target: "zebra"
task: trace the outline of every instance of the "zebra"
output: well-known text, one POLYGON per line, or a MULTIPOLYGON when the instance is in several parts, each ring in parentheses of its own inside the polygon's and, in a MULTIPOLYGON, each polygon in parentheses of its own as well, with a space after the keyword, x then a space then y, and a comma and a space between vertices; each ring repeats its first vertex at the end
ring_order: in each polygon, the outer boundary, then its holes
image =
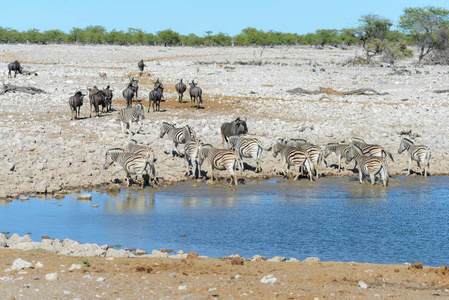
POLYGON ((313 174, 315 171, 314 166, 306 150, 301 149, 294 147, 288 146, 277 142, 273 147, 273 157, 276 158, 279 154, 283 162, 282 170, 285 176, 289 179, 289 166, 298 166, 298 171, 297 175, 292 179, 296 181, 300 174, 300 168, 303 164, 305 166, 309 175, 310 181, 313 181, 313 174))
POLYGON ((206 161, 210 164, 211 168, 211 181, 214 182, 214 177, 213 173, 214 169, 221 170, 227 170, 231 174, 231 178, 230 182, 231 186, 233 181, 237 187, 238 183, 237 178, 235 173, 236 167, 238 163, 238 155, 234 151, 222 149, 213 148, 209 143, 205 145, 200 145, 199 150, 199 158, 198 163, 200 172, 202 164, 206 161))
MULTIPOLYGON (((175 152, 179 157, 179 152, 177 149, 178 144, 185 144, 184 128, 177 128, 173 125, 166 122, 163 122, 161 126, 160 137, 161 138, 163 138, 166 133, 169 138, 169 139, 173 141, 172 148, 172 153, 175 152)), ((196 135, 194 131, 189 127, 191 136, 195 137, 196 135)))
POLYGON ((391 153, 383 148, 382 146, 373 144, 367 144, 363 139, 355 137, 353 137, 349 139, 350 144, 354 144, 358 146, 362 151, 363 155, 371 156, 375 156, 385 158, 388 156, 394 163, 394 159, 391 153))
POLYGON ((146 156, 150 164, 150 167, 151 175, 149 174, 150 178, 150 182, 153 181, 156 183, 156 173, 154 164, 157 160, 154 155, 153 149, 147 146, 139 145, 138 145, 136 140, 132 139, 130 139, 128 144, 126 148, 126 152, 131 153, 137 154, 141 155, 146 156))
POLYGON ((346 154, 346 163, 349 163, 353 158, 356 162, 356 166, 358 170, 359 174, 359 180, 362 184, 365 176, 370 176, 371 184, 374 185, 375 183, 375 175, 379 174, 383 182, 383 186, 387 186, 389 177, 387 164, 385 158, 376 156, 370 156, 364 155, 361 148, 355 144, 351 144, 346 154))
POLYGON ((338 159, 338 172, 342 171, 341 170, 341 159, 342 157, 346 157, 346 153, 348 150, 349 144, 327 143, 329 144, 326 144, 324 152, 324 158, 327 158, 330 154, 334 152, 337 155, 338 159))
POLYGON ((412 141, 408 139, 403 137, 400 144, 398 151, 399 155, 406 149, 409 155, 409 160, 408 175, 410 175, 411 169, 412 160, 417 162, 419 168, 423 170, 424 174, 424 177, 427 177, 427 169, 429 168, 429 164, 431 156, 430 148, 424 145, 415 145, 412 141))
POLYGON ((259 160, 263 150, 266 151, 270 151, 272 147, 264 148, 261 142, 255 138, 246 138, 239 136, 231 136, 228 140, 229 145, 231 150, 233 150, 237 153, 239 158, 239 162, 240 174, 243 175, 243 170, 244 170, 242 158, 253 158, 256 163, 256 168, 255 172, 257 173, 262 171, 262 168, 260 167, 259 160))
POLYGON ((198 167, 198 161, 199 149, 202 144, 201 141, 192 136, 190 127, 185 125, 184 130, 185 142, 184 151, 186 162, 186 171, 185 175, 186 177, 190 176, 190 172, 189 167, 192 166, 191 176, 198 178, 200 175, 201 177, 200 170, 198 167), (197 170, 198 172, 196 176, 197 170))
POLYGON ((113 148, 106 151, 104 169, 108 169, 113 163, 117 163, 121 168, 112 173, 109 180, 112 180, 113 175, 123 169, 127 174, 127 185, 129 188, 129 183, 132 175, 141 176, 142 180, 138 179, 139 183, 141 183, 141 188, 143 189, 145 181, 143 175, 149 171, 151 171, 151 163, 146 156, 138 154, 133 153, 125 152, 125 150, 120 148, 113 148))
POLYGON ((139 132, 142 126, 140 121, 144 119, 145 119, 144 112, 144 107, 140 102, 133 107, 129 107, 121 109, 118 114, 121 127, 122 133, 125 134, 125 126, 128 131, 128 135, 132 132, 131 127, 133 122, 134 122, 139 124, 139 128, 137 132, 139 132))
MULTIPOLYGON (((281 143, 281 144, 289 146, 298 148, 307 151, 308 155, 314 166, 315 171, 313 175, 314 175, 317 180, 319 176, 318 166, 324 161, 327 166, 327 164, 325 161, 320 147, 316 145, 310 143, 303 139, 285 139, 281 138, 277 140, 281 143)), ((300 168, 302 169, 302 165, 300 168)))

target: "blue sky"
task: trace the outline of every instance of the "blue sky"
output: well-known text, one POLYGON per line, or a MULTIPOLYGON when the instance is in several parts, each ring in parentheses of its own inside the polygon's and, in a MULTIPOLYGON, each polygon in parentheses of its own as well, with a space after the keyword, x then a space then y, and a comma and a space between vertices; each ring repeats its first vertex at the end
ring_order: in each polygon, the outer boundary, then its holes
POLYGON ((16 29, 22 31, 35 28, 41 31, 59 29, 67 33, 74 27, 84 28, 90 25, 99 25, 105 27, 108 32, 114 29, 127 31, 128 28, 140 29, 148 33, 155 33, 160 30, 171 29, 181 34, 193 33, 199 36, 204 36, 206 31, 210 31, 214 34, 221 32, 226 33, 232 36, 240 33, 243 28, 250 27, 265 31, 269 30, 301 34, 312 33, 319 29, 339 29, 357 26, 361 15, 372 13, 390 19, 396 24, 405 7, 423 7, 429 5, 441 7, 449 9, 449 0, 380 0, 374 1, 352 0, 319 0, 315 1, 287 0, 246 0, 209 1, 193 0, 163 0, 155 1, 133 0, 75 0, 0 0, 2 11, 0 18, 0 27, 16 29))

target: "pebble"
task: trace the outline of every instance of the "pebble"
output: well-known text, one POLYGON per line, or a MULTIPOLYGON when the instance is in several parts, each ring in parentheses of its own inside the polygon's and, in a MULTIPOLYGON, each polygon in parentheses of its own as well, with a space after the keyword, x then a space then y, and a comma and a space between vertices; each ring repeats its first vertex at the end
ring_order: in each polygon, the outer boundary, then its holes
POLYGON ((275 278, 273 274, 270 274, 265 276, 259 281, 262 283, 268 283, 272 284, 277 282, 278 280, 279 279, 275 278))
POLYGON ((45 280, 50 281, 54 281, 58 279, 58 277, 57 273, 50 273, 45 275, 45 280))

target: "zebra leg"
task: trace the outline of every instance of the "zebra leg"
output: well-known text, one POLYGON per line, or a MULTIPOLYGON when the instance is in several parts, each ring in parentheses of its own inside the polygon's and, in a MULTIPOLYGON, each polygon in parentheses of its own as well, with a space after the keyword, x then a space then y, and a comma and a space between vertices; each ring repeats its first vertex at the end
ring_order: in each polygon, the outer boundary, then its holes
POLYGON ((410 155, 409 162, 408 172, 407 176, 409 176, 411 171, 412 159, 410 155))
MULTIPOLYGON (((189 169, 190 164, 189 159, 187 155, 185 155, 186 161, 186 170, 185 175, 187 178, 190 174, 189 169)), ((192 172, 194 172, 193 169, 192 167, 192 172)))
POLYGON ((362 185, 363 181, 363 177, 364 177, 362 173, 361 169, 359 169, 359 181, 362 185))
POLYGON ((370 176, 371 184, 374 185, 375 183, 375 177, 374 173, 370 173, 369 176, 370 176))
POLYGON ((211 166, 211 181, 213 182, 214 181, 213 170, 213 166, 211 166))
POLYGON ((125 134, 124 129, 124 122, 121 121, 120 123, 121 127, 122 133, 125 134))

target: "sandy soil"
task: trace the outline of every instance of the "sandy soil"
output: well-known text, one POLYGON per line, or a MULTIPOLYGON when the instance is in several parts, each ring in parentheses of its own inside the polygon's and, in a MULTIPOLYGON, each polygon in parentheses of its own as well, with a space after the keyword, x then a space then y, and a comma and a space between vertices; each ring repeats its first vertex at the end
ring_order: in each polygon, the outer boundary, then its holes
POLYGON ((65 256, 33 251, 8 250, 0 249, 0 279, 1 299, 73 299, 77 298, 84 299, 104 298, 111 299, 246 299, 373 299, 428 299, 436 296, 449 297, 449 276, 445 267, 436 268, 424 267, 418 263, 413 265, 378 265, 357 263, 321 262, 256 262, 222 259, 197 259, 194 254, 185 260, 153 258, 116 258, 112 260, 105 258, 92 257, 86 258, 65 256), (17 257, 30 262, 41 262, 44 267, 17 271, 4 272, 17 257), (50 273, 57 273, 58 279, 53 281, 46 280, 45 276, 50 273), (275 283, 262 283, 262 279, 272 273, 271 280, 275 283), (80 269, 69 271, 72 264, 81 265, 80 269), (87 258, 90 266, 82 264, 87 258))
MULTIPOLYGON (((398 63, 395 68, 378 64, 373 67, 343 65, 358 54, 358 49, 343 50, 335 48, 320 50, 307 47, 254 48, 184 48, 50 45, 0 45, 0 64, 4 65, 2 79, 5 83, 42 88, 50 94, 32 95, 17 93, 0 94, 0 118, 0 198, 15 199, 31 193, 63 194, 75 188, 104 186, 109 183, 110 170, 103 170, 104 152, 111 147, 124 147, 130 137, 121 133, 116 111, 125 106, 120 92, 126 87, 129 75, 139 77, 137 62, 144 58, 148 70, 140 77, 139 99, 148 108, 147 95, 156 79, 160 78, 166 87, 162 113, 147 113, 141 132, 132 136, 141 144, 150 145, 158 158, 156 169, 161 185, 174 181, 184 180, 185 161, 169 154, 172 142, 158 137, 161 122, 166 121, 181 126, 190 124, 203 141, 217 146, 221 144, 220 125, 241 116, 247 117, 250 134, 257 137, 266 145, 272 144, 277 137, 304 138, 315 144, 346 141, 353 136, 364 138, 367 142, 380 144, 394 154, 395 162, 389 164, 390 175, 404 174, 408 161, 406 155, 396 154, 403 131, 418 144, 425 144, 432 148, 431 175, 448 175, 449 130, 444 121, 448 116, 447 94, 435 94, 434 90, 447 88, 449 68, 444 66, 416 67, 413 60, 398 63), (103 87, 109 84, 114 88, 113 111, 98 118, 89 118, 88 100, 81 109, 81 120, 70 121, 69 98, 76 90, 95 85, 103 87), (185 103, 178 104, 174 86, 181 77, 186 81, 197 80, 203 90, 205 109, 193 109, 185 96, 185 103), (361 88, 372 88, 387 95, 340 96, 336 95, 292 95, 285 91, 299 87, 314 91, 323 86, 345 91, 361 88), (7 78, 6 64, 17 58, 27 70, 37 70, 39 76, 22 76, 7 78), (107 80, 100 79, 100 72, 107 72, 107 80), (314 70, 315 60, 318 64, 318 76, 314 70)), ((373 298, 422 299, 448 295, 448 279, 445 268, 424 268, 328 262, 310 263, 288 263, 246 262, 242 265, 233 265, 230 261, 217 259, 189 259, 182 261, 163 259, 124 259, 88 258, 91 266, 69 272, 71 264, 81 264, 84 258, 60 256, 47 253, 0 250, 0 298, 119 298, 123 299, 148 298, 222 298, 226 299, 373 298), (41 261, 45 267, 26 270, 27 274, 16 271, 4 272, 17 257, 30 261, 41 261), (261 279, 271 273, 278 281, 272 284, 260 283, 261 279), (45 280, 45 274, 57 272, 60 279, 50 282, 45 280), (367 288, 359 287, 359 281, 367 283, 367 288)), ((256 175, 250 167, 240 178, 265 178, 279 176, 280 162, 267 152, 262 159, 263 172, 256 175)), ((328 157, 329 167, 321 167, 323 175, 357 176, 347 168, 339 174, 335 169, 336 157, 328 157)), ((124 174, 118 174, 114 181, 123 184, 124 174)), ((227 172, 219 172, 222 181, 228 177, 227 172)))

